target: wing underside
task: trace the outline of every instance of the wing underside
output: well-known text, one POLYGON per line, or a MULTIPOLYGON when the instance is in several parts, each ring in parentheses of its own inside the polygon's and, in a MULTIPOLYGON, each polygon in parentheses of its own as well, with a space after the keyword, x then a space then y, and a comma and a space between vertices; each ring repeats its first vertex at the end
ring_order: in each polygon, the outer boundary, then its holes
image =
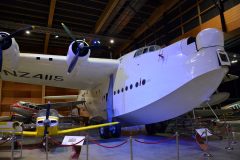
POLYGON ((67 72, 68 66, 66 60, 66 56, 47 55, 35 54, 24 53, 20 53, 18 61, 14 67, 10 66, 5 60, 3 64, 3 69, 1 75, 2 80, 12 81, 25 83, 45 85, 60 87, 71 88, 80 89, 78 88, 84 89, 88 89, 93 88, 104 81, 109 78, 110 75, 114 73, 117 69, 119 64, 119 60, 107 59, 93 58, 89 58, 84 61, 79 61, 76 65, 73 71, 68 75, 67 72))

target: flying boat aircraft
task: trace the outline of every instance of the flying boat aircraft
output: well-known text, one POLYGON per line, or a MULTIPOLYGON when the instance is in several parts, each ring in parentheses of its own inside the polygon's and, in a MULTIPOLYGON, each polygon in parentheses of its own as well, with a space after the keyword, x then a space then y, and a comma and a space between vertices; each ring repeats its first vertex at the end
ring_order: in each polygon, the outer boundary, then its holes
MULTIPOLYGON (((117 59, 110 59, 90 58, 91 50, 96 49, 96 47, 89 45, 83 40, 76 40, 69 30, 63 25, 68 34, 73 38, 73 42, 69 46, 67 56, 48 55, 24 53, 20 53, 18 44, 13 37, 15 33, 11 34, 4 32, 0 32, 1 55, 1 76, 2 80, 27 83, 69 88, 81 89, 80 96, 85 98, 88 110, 92 117, 108 121, 108 122, 117 121, 121 122, 121 125, 136 125, 143 124, 150 125, 154 123, 168 120, 188 112, 208 99, 216 90, 220 84, 228 70, 230 63, 228 56, 224 49, 224 42, 223 33, 217 29, 211 28, 203 30, 195 37, 188 37, 166 47, 162 48, 156 45, 143 47, 128 53, 117 59)), ((107 138, 110 136, 120 136, 120 125, 115 125, 111 127, 100 128, 100 136, 107 138)))

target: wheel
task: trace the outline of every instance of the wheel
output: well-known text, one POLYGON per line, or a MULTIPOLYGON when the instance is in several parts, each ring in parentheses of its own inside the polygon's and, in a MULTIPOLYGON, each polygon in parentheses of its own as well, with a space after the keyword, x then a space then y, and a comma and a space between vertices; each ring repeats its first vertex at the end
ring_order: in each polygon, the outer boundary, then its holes
POLYGON ((110 127, 111 136, 115 138, 119 138, 121 135, 121 125, 119 124, 115 125, 114 125, 110 127))
POLYGON ((156 124, 146 124, 145 127, 146 131, 148 135, 152 135, 156 133, 156 124))
POLYGON ((106 139, 110 138, 110 133, 109 126, 105 127, 103 127, 99 128, 99 134, 101 138, 106 139))

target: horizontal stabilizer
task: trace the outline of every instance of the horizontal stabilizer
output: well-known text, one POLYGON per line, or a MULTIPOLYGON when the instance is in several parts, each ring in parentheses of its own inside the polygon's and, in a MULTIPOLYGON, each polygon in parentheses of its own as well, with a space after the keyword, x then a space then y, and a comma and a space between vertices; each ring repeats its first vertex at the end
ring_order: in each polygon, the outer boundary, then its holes
POLYGON ((53 100, 66 99, 77 99, 78 97, 78 95, 61 95, 59 96, 47 96, 43 97, 44 99, 53 100))

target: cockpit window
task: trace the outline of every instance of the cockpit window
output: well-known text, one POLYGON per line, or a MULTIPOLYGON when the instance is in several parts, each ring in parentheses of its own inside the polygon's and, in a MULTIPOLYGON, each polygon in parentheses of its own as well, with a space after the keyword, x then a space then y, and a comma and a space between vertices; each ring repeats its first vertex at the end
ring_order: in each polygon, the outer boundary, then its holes
POLYGON ((148 52, 148 48, 144 48, 143 53, 144 53, 148 52))
POLYGON ((156 51, 156 50, 160 49, 160 46, 156 45, 151 45, 153 46, 144 47, 139 49, 135 52, 134 57, 136 57, 143 54, 150 52, 156 51))
POLYGON ((149 48, 149 52, 155 51, 155 47, 154 46, 150 46, 149 48))

